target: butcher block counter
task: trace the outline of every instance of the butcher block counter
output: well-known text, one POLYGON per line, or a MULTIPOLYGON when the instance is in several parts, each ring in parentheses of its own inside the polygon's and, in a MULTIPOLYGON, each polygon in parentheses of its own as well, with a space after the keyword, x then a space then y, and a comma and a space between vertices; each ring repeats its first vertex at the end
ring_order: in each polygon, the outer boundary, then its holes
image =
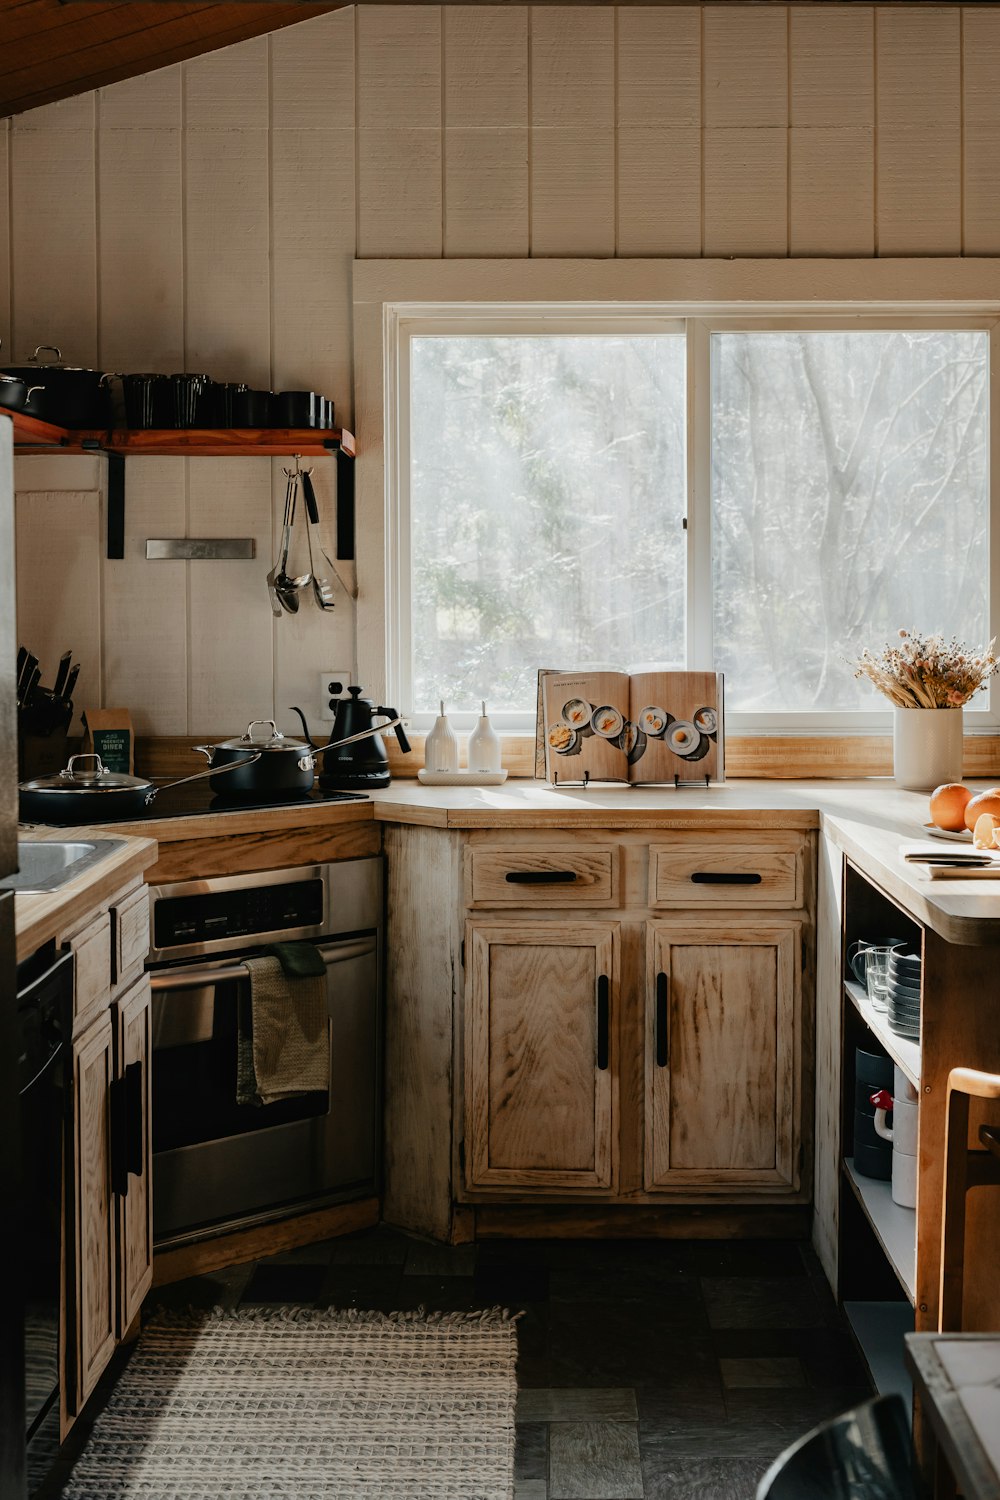
POLYGON ((122 838, 122 846, 83 873, 52 892, 40 894, 15 894, 15 925, 18 963, 30 956, 46 943, 80 926, 120 891, 133 885, 156 860, 156 843, 148 836, 123 836, 109 826, 61 828, 33 826, 21 828, 20 837, 30 839, 77 840, 122 838))
MULTIPOLYGON (((1000 944, 1000 883, 963 880, 929 882, 899 857, 899 845, 923 838, 928 806, 926 795, 898 790, 891 780, 875 778, 858 781, 732 781, 720 786, 682 789, 599 785, 584 789, 558 789, 527 779, 511 780, 498 788, 426 787, 414 781, 398 780, 366 801, 290 806, 126 823, 103 829, 157 840, 161 863, 147 874, 150 882, 268 867, 328 857, 355 857, 379 851, 379 825, 470 831, 685 829, 730 833, 734 844, 753 830, 824 831, 852 861, 917 918, 952 944, 1000 944)), ((968 783, 978 790, 988 783, 968 783)))

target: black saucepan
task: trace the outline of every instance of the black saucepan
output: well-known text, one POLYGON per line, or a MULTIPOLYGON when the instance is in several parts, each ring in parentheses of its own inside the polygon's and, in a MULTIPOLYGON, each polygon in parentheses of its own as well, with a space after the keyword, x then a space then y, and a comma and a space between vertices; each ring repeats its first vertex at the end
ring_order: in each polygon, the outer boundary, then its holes
POLYGON ((273 797, 277 799, 306 795, 313 787, 318 758, 327 750, 369 738, 400 723, 398 716, 387 724, 380 724, 316 748, 310 741, 284 736, 272 720, 252 721, 243 735, 214 745, 200 745, 192 748, 205 756, 218 779, 209 781, 214 791, 229 797, 273 797), (247 761, 248 752, 255 752, 252 763, 247 761))
POLYGON ((23 411, 28 399, 45 389, 41 384, 29 385, 27 381, 12 375, 0 374, 0 407, 12 411, 23 411))
MULTIPOLYGON (((159 787, 143 778, 107 770, 98 755, 72 756, 66 768, 55 775, 41 777, 19 784, 19 807, 21 820, 64 825, 147 817, 158 791, 187 782, 212 777, 212 772, 205 771, 171 781, 159 787)), ((259 759, 255 752, 243 755, 243 764, 248 765, 259 759)))

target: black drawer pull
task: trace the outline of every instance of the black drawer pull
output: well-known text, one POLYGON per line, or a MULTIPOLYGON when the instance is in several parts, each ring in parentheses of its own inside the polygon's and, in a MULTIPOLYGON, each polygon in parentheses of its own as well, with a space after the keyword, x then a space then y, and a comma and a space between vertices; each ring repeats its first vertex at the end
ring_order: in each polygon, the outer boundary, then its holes
POLYGON ((114 1192, 125 1198, 128 1193, 129 1154, 128 1141, 129 1124, 128 1117, 128 1094, 125 1077, 113 1079, 109 1086, 108 1095, 109 1116, 111 1185, 114 1192))
POLYGON ((609 1067, 609 978, 605 975, 599 975, 597 982, 597 1069, 603 1071, 609 1067))
POLYGON ((713 885, 741 885, 745 886, 761 884, 762 880, 761 874, 754 872, 722 872, 696 871, 691 873, 690 879, 694 883, 713 885))
POLYGON ((144 1158, 144 1091, 143 1064, 140 1059, 127 1065, 124 1076, 125 1091, 127 1104, 127 1142, 126 1153, 128 1173, 137 1177, 143 1176, 144 1158))
POLYGON ((552 870, 550 871, 508 871, 505 876, 506 883, 532 885, 543 885, 566 884, 574 883, 578 878, 577 872, 565 870, 552 870))
POLYGON ((656 1052, 656 1066, 665 1067, 668 1062, 668 975, 662 971, 657 973, 656 982, 655 1046, 656 1052))

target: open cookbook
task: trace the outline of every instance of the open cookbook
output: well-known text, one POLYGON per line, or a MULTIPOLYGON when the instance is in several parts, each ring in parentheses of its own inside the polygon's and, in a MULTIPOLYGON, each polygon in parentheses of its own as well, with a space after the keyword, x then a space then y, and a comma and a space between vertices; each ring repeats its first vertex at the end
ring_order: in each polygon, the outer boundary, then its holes
POLYGON ((703 784, 724 779, 723 710, 723 678, 715 672, 653 670, 634 673, 608 671, 540 672, 537 775, 555 784, 591 781, 616 781, 630 783, 703 784))

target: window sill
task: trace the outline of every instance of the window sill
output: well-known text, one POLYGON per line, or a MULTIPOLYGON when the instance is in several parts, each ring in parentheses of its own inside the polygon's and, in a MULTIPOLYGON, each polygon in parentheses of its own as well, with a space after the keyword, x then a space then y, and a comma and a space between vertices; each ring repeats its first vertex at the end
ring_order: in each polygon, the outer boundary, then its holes
MULTIPOLYGON (((725 748, 726 773, 730 778, 791 780, 835 778, 848 779, 892 775, 892 735, 819 736, 764 735, 758 736, 727 736, 725 748)), ((1000 774, 1000 733, 965 735, 964 775, 970 778, 980 778, 1000 774)), ((502 764, 512 777, 534 777, 535 743, 533 736, 506 735, 502 737, 502 764)), ((412 733, 409 737, 413 753, 402 755, 393 737, 386 738, 392 775, 400 779, 413 778, 424 765, 424 734, 412 733)))

